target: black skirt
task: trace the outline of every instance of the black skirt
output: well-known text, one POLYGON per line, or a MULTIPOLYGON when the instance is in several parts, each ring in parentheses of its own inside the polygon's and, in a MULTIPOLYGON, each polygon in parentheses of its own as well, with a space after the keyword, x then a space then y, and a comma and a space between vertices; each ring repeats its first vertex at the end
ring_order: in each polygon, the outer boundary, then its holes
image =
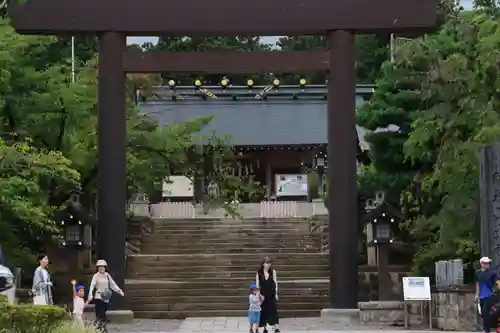
POLYGON ((264 301, 262 303, 261 308, 260 327, 263 327, 267 324, 274 325, 279 323, 278 309, 276 297, 276 284, 273 278, 273 271, 270 269, 268 278, 266 279, 262 271, 258 271, 259 280, 259 284, 261 293, 264 297, 264 301))
POLYGON ((268 297, 264 294, 265 298, 261 306, 262 307, 259 327, 263 327, 267 325, 265 324, 274 325, 279 323, 279 319, 277 306, 277 302, 275 296, 268 297))

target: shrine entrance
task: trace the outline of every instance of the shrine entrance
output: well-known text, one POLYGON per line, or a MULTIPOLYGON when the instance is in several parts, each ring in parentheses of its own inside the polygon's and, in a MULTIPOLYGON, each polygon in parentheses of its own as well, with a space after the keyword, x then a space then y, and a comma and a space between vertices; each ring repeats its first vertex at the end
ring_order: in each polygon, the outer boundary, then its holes
MULTIPOLYGON (((386 33, 427 29, 435 26, 438 0, 403 1, 399 0, 382 0, 376 1, 354 0, 256 0, 245 2, 226 0, 201 1, 197 0, 170 1, 160 0, 95 0, 79 1, 57 0, 29 0, 25 3, 10 3, 8 9, 14 28, 21 34, 54 35, 97 35, 99 39, 99 77, 98 86, 99 132, 98 190, 99 256, 108 261, 109 267, 117 283, 123 286, 125 269, 124 247, 126 234, 126 159, 125 73, 177 72, 248 73, 280 73, 328 71, 327 98, 329 188, 330 306, 336 309, 357 309, 357 268, 358 240, 356 164, 357 146, 355 107, 355 70, 354 33, 386 33), (173 36, 247 36, 326 35, 328 49, 300 52, 191 52, 183 53, 126 51, 126 36, 157 36, 167 34, 173 36)), ((123 302, 114 302, 113 307, 123 307, 123 302)))

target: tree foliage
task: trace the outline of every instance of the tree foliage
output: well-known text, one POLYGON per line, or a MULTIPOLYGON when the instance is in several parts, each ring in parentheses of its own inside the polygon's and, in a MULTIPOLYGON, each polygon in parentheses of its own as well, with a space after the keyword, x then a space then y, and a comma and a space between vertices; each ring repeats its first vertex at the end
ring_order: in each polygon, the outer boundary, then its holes
MULTIPOLYGON (((270 46, 262 43, 262 37, 240 36, 238 37, 161 37, 157 45, 147 45, 146 49, 156 51, 188 52, 193 51, 238 51, 242 52, 255 51, 270 51, 270 46)), ((167 80, 174 79, 180 85, 192 85, 195 79, 199 79, 206 85, 219 85, 222 78, 226 77, 227 73, 222 72, 209 74, 203 73, 162 73, 162 77, 167 80)), ((263 73, 256 73, 244 75, 232 75, 227 77, 233 85, 246 85, 247 79, 253 79, 256 84, 266 84, 270 82, 270 78, 263 73)))
POLYGON ((448 12, 447 19, 438 32, 398 43, 395 63, 385 63, 372 101, 363 107, 358 116, 360 124, 373 130, 391 124, 398 125, 399 131, 372 133, 367 139, 372 145, 373 163, 361 182, 377 182, 376 186, 389 189, 393 199, 400 197, 407 217, 405 227, 415 248, 414 270, 428 274, 435 260, 459 257, 470 262, 478 257, 478 166, 477 153, 480 148, 500 138, 499 109, 500 96, 498 92, 500 31, 500 21, 496 10, 489 8, 466 12, 457 9, 448 12))
MULTIPOLYGON (((71 67, 65 47, 67 40, 53 37, 25 36, 16 34, 5 19, 0 24, 0 138, 3 138, 0 146, 0 243, 7 249, 14 250, 10 257, 24 257, 28 253, 17 249, 28 249, 34 252, 43 250, 43 243, 58 231, 51 218, 54 211, 64 205, 72 190, 78 189, 83 193, 82 204, 92 215, 95 211, 98 166, 97 161, 97 111, 96 56, 92 48, 93 40, 82 42, 88 50, 77 57, 77 63, 81 65, 75 83, 71 83, 71 67)), ((127 102, 127 182, 129 195, 139 192, 151 193, 160 188, 165 178, 174 173, 196 177, 198 168, 207 154, 199 147, 208 139, 217 150, 210 157, 219 159, 221 164, 229 166, 237 160, 224 137, 201 137, 197 134, 205 124, 211 121, 211 117, 193 119, 183 123, 162 126, 137 110, 130 98, 127 102)), ((253 194, 257 186, 248 179, 240 179, 229 173, 226 167, 211 174, 213 182, 219 184, 221 196, 215 204, 233 201, 236 190, 253 194)), ((129 77, 134 86, 141 76, 129 77)))
MULTIPOLYGON (((157 45, 147 44, 143 46, 144 50, 182 52, 199 51, 239 51, 243 52, 256 51, 270 51, 274 49, 289 51, 305 51, 325 47, 325 38, 321 36, 293 36, 280 38, 275 47, 263 43, 261 37, 239 36, 239 37, 161 37, 157 45)), ((388 57, 389 34, 377 36, 376 35, 360 36, 356 37, 357 71, 358 83, 373 83, 378 74, 381 65, 388 57)), ((233 85, 245 85, 248 78, 252 79, 255 84, 262 85, 269 84, 274 77, 274 73, 257 73, 246 75, 232 75, 222 72, 213 74, 191 73, 163 73, 163 79, 174 79, 178 84, 191 85, 195 79, 200 79, 207 85, 218 85, 223 77, 227 77, 233 85)), ((325 84, 325 73, 293 73, 291 74, 276 74, 283 84, 298 84, 300 78, 306 78, 310 84, 325 84)))
POLYGON ((71 162, 59 152, 34 148, 29 141, 8 143, 0 139, 0 241, 7 255, 17 261, 30 258, 34 239, 40 246, 44 241, 51 240, 52 236, 58 233, 57 227, 52 220, 52 216, 56 207, 50 204, 47 192, 51 186, 55 187, 59 193, 70 190, 78 186, 80 174, 72 167, 71 162))
MULTIPOLYGON (((388 33, 385 35, 362 35, 356 36, 355 42, 356 50, 356 63, 357 79, 358 83, 373 83, 378 76, 381 64, 389 58, 389 43, 390 37, 388 33)), ((279 48, 285 51, 303 51, 326 47, 326 41, 324 36, 292 36, 280 38, 277 44, 279 48)), ((295 73, 284 76, 288 84, 298 84, 300 76, 306 78, 309 83, 316 84, 324 84, 326 78, 324 73, 295 73)))

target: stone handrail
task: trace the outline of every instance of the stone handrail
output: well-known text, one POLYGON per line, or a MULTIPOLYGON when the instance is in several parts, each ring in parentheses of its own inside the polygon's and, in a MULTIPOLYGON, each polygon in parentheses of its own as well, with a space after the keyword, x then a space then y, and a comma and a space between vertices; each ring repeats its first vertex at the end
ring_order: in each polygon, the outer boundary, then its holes
POLYGON ((329 245, 328 222, 328 215, 326 214, 324 215, 317 215, 312 217, 310 221, 310 229, 311 233, 320 235, 321 244, 321 248, 322 252, 327 253, 329 252, 329 245))
POLYGON ((125 248, 125 255, 136 254, 140 253, 142 242, 143 236, 146 234, 152 234, 154 226, 152 220, 148 217, 141 217, 133 216, 128 219, 128 226, 126 243, 125 248))
POLYGON ((135 254, 139 254, 140 253, 140 249, 129 242, 126 242, 125 246, 126 256, 127 256, 135 254))

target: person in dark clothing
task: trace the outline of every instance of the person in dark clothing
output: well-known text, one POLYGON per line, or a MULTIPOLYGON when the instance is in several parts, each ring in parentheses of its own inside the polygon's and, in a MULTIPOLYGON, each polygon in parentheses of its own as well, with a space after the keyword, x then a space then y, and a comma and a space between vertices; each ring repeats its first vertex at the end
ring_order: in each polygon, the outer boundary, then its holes
POLYGON ((487 257, 482 257, 480 260, 480 269, 476 273, 476 301, 479 301, 483 325, 483 332, 490 332, 491 328, 496 328, 497 324, 492 322, 492 317, 491 313, 493 304, 495 301, 495 296, 494 289, 500 287, 499 277, 496 271, 490 268, 491 259, 487 257))
POLYGON ((261 293, 264 297, 261 307, 261 313, 259 327, 263 327, 263 333, 267 333, 267 326, 268 324, 274 327, 274 332, 279 333, 280 331, 278 327, 279 321, 277 305, 278 295, 278 286, 276 270, 272 269, 270 259, 266 257, 262 262, 260 267, 256 275, 256 284, 260 289, 261 293))

